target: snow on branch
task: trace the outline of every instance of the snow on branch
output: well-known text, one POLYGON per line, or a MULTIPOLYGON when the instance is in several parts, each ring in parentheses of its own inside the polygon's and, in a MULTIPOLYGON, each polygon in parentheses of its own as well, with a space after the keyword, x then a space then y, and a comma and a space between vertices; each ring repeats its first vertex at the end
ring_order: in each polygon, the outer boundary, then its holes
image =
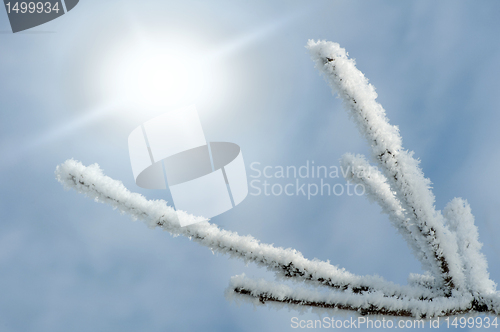
POLYGON ((444 215, 449 225, 450 230, 456 233, 459 247, 459 252, 462 258, 462 262, 466 277, 469 290, 477 294, 489 294, 495 292, 496 286, 494 282, 489 277, 486 259, 480 251, 482 245, 478 239, 479 237, 477 228, 474 224, 474 216, 472 215, 470 206, 466 201, 460 198, 455 198, 448 203, 444 210, 444 215))
POLYGON ((230 299, 241 299, 256 304, 269 302, 292 306, 306 306, 316 308, 354 311, 362 315, 378 315, 402 317, 412 317, 428 319, 436 317, 448 316, 470 312, 473 299, 472 295, 467 293, 454 297, 442 297, 429 300, 422 300, 411 298, 401 298, 387 297, 382 293, 377 292, 362 294, 356 294, 345 292, 335 292, 323 293, 303 288, 297 288, 293 289, 284 285, 263 280, 253 280, 241 275, 231 278, 230 285, 226 292, 226 296, 230 299))
POLYGON ((434 205, 435 198, 430 189, 430 181, 426 179, 418 165, 420 163, 412 157, 412 153, 403 149, 398 127, 390 125, 383 108, 376 100, 377 96, 374 88, 365 77, 355 66, 355 60, 348 58, 347 52, 336 43, 331 42, 310 40, 307 45, 316 67, 343 101, 345 107, 361 133, 366 139, 372 148, 372 155, 384 173, 392 190, 401 204, 406 216, 418 228, 418 245, 423 248, 426 257, 431 257, 430 261, 433 274, 440 277, 440 284, 447 289, 449 295, 453 289, 462 290, 465 286, 465 277, 462 269, 455 235, 445 227, 442 215, 435 210, 434 205))
POLYGON ((191 218, 200 219, 181 211, 176 211, 163 200, 148 200, 139 194, 130 192, 121 182, 104 175, 97 164, 86 167, 77 161, 71 159, 56 167, 56 177, 67 189, 72 188, 99 202, 106 203, 123 213, 129 214, 134 220, 139 219, 143 221, 150 227, 160 227, 174 235, 183 235, 217 252, 239 258, 247 262, 254 262, 275 272, 278 276, 291 278, 300 281, 306 281, 316 286, 320 285, 341 290, 349 290, 356 293, 375 291, 380 291, 389 296, 400 296, 404 294, 415 297, 432 298, 435 294, 429 290, 418 287, 400 286, 376 276, 357 276, 326 262, 317 260, 307 260, 298 250, 278 248, 271 245, 262 243, 250 236, 241 236, 234 232, 221 229, 205 220, 186 227, 181 227, 178 218, 187 218, 186 223, 191 223, 191 218))
POLYGON ((249 300, 254 303, 266 303, 294 308, 315 308, 319 310, 345 310, 364 315, 428 318, 470 313, 500 314, 500 296, 493 281, 489 279, 486 258, 480 253, 481 246, 469 205, 463 199, 454 199, 446 207, 443 214, 435 209, 429 180, 425 178, 417 160, 402 147, 402 141, 397 127, 390 125, 383 108, 376 101, 375 89, 355 66, 354 60, 348 58, 347 52, 336 43, 310 40, 307 46, 318 69, 341 98, 351 117, 372 148, 372 156, 382 172, 370 166, 363 156, 347 154, 342 159, 343 169, 350 169, 345 179, 365 186, 368 198, 378 203, 396 228, 403 236, 426 271, 424 275, 410 274, 407 285, 397 285, 377 276, 357 276, 324 261, 306 259, 298 250, 278 248, 260 242, 252 237, 221 229, 204 218, 193 216, 181 211, 176 211, 163 200, 148 200, 139 194, 130 192, 123 184, 104 175, 97 164, 86 167, 71 158, 56 168, 56 178, 67 189, 71 188, 95 200, 108 204, 133 218, 142 220, 150 227, 160 227, 174 235, 182 235, 214 251, 265 267, 276 274, 279 280, 288 279, 303 283, 310 288, 291 288, 282 284, 250 279, 243 276, 233 277, 226 292, 228 298, 249 300), (192 225, 181 228, 179 220, 192 225))

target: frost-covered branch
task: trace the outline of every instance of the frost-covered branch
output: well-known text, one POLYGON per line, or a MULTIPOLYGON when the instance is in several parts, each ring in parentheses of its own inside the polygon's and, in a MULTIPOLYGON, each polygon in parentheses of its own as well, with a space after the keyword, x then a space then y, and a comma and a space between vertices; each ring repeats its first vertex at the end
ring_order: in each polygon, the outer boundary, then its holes
POLYGON ((109 204, 123 213, 127 213, 134 219, 139 219, 143 221, 150 227, 160 227, 174 235, 183 235, 217 252, 239 258, 247 262, 254 262, 271 270, 281 277, 288 277, 298 281, 307 281, 313 284, 327 286, 335 289, 346 290, 356 293, 375 291, 379 291, 388 296, 407 296, 432 298, 435 294, 430 290, 419 287, 403 286, 388 282, 377 276, 358 276, 323 261, 305 259, 301 253, 293 249, 277 248, 271 245, 262 243, 250 236, 241 236, 234 232, 221 229, 205 220, 186 227, 181 227, 178 218, 187 218, 186 223, 191 223, 192 218, 198 218, 181 211, 176 211, 163 200, 148 200, 139 194, 130 192, 121 182, 104 175, 97 164, 86 167, 77 161, 70 159, 56 168, 56 178, 67 188, 71 188, 97 201, 109 204))
MULTIPOLYGON (((419 300, 412 298, 402 298, 386 297, 380 293, 355 294, 343 292, 335 292, 323 293, 303 288, 291 288, 287 286, 262 280, 252 280, 243 275, 232 277, 226 293, 229 299, 240 299, 247 300, 255 304, 269 302, 292 306, 304 306, 316 308, 354 311, 362 315, 378 315, 402 317, 411 317, 428 319, 436 317, 448 316, 473 312, 486 312, 491 311, 486 306, 480 307, 471 294, 465 293, 459 296, 435 298, 431 300, 419 300)), ((491 312, 498 314, 498 309, 494 310, 492 305, 491 312)))
POLYGON ((315 65, 342 100, 351 117, 372 148, 372 154, 387 178, 392 189, 403 208, 406 216, 418 230, 413 236, 418 240, 418 247, 422 248, 426 257, 431 257, 430 262, 433 275, 440 276, 439 284, 446 288, 449 296, 453 289, 461 290, 465 288, 465 277, 462 269, 455 235, 445 227, 442 215, 434 209, 435 198, 430 189, 430 181, 426 179, 418 165, 420 163, 412 157, 412 153, 403 149, 398 127, 390 125, 383 108, 376 100, 377 96, 374 88, 365 77, 355 66, 355 61, 349 58, 345 50, 336 43, 321 41, 317 42, 310 40, 307 45, 315 65))
MULTIPOLYGON (((217 252, 231 255, 247 262, 254 262, 275 272, 282 277, 290 277, 296 281, 310 281, 314 285, 324 285, 335 289, 327 295, 307 289, 300 289, 292 291, 286 286, 247 279, 232 279, 232 283, 228 292, 257 298, 262 302, 278 302, 286 304, 329 309, 351 310, 364 314, 377 314, 398 316, 433 317, 440 307, 435 307, 434 311, 423 311, 424 303, 440 303, 447 299, 457 301, 454 305, 444 302, 442 309, 446 314, 460 313, 475 310, 473 297, 466 294, 459 297, 446 298, 438 295, 435 289, 419 286, 402 286, 393 284, 375 276, 357 276, 324 262, 316 260, 311 261, 306 259, 297 250, 277 248, 267 244, 263 244, 250 236, 241 236, 234 232, 223 230, 205 220, 186 227, 181 227, 178 218, 195 218, 194 216, 174 210, 161 200, 147 200, 141 194, 132 193, 125 188, 122 183, 105 176, 96 164, 86 167, 74 160, 69 160, 56 168, 56 178, 67 188, 72 188, 95 200, 108 204, 133 218, 142 220, 150 227, 160 227, 175 235, 183 235, 217 252), (276 288, 287 290, 285 298, 276 293, 276 288)), ((481 310, 496 313, 491 306, 481 310)))
POLYGON ((444 210, 444 215, 449 225, 450 230, 456 234, 464 271, 466 276, 468 289, 476 294, 490 294, 495 292, 496 286, 494 282, 489 277, 486 259, 480 251, 482 245, 479 241, 477 228, 474 224, 474 216, 472 215, 470 206, 466 201, 460 198, 455 198, 448 203, 444 210))

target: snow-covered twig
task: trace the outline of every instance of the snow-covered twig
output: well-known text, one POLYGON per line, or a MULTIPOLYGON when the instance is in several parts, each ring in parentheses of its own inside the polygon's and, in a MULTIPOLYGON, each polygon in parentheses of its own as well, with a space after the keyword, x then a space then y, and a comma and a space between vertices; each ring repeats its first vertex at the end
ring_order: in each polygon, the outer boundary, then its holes
POLYGON ((104 175, 97 164, 86 167, 77 161, 71 159, 56 167, 56 177, 67 189, 72 188, 99 202, 107 203, 121 212, 129 214, 133 219, 139 219, 143 221, 150 227, 160 227, 174 235, 183 235, 217 252, 242 259, 246 262, 254 262, 273 271, 282 277, 287 277, 300 281, 307 281, 313 284, 327 286, 335 289, 348 290, 357 293, 375 291, 379 291, 388 296, 401 296, 405 294, 409 296, 430 298, 436 295, 431 291, 422 287, 400 286, 376 276, 358 276, 323 261, 305 259, 301 253, 293 249, 277 248, 271 245, 262 243, 250 236, 241 236, 234 232, 221 229, 205 220, 186 227, 181 227, 178 218, 187 218, 186 223, 191 223, 192 218, 200 219, 181 211, 176 211, 163 200, 148 200, 139 194, 130 192, 121 182, 104 175))
POLYGON ((362 294, 356 294, 345 292, 335 292, 323 293, 303 288, 291 288, 287 286, 262 280, 253 280, 242 275, 231 278, 230 285, 226 293, 230 300, 236 295, 243 295, 241 299, 250 301, 255 304, 259 303, 274 302, 292 306, 297 305, 318 308, 354 311, 362 315, 378 315, 402 317, 411 317, 428 319, 436 317, 449 316, 473 311, 474 299, 471 294, 466 293, 455 297, 442 297, 429 300, 420 300, 407 297, 403 298, 385 297, 384 294, 378 292, 362 294))
POLYGON ((338 93, 350 115, 371 147, 373 157, 378 163, 388 180, 392 190, 403 207, 406 217, 416 226, 417 231, 413 236, 417 239, 418 247, 422 248, 426 257, 431 257, 430 261, 433 275, 440 276, 439 284, 446 288, 449 295, 453 289, 462 290, 465 286, 465 277, 462 271, 455 234, 451 232, 445 227, 442 215, 434 209, 435 198, 430 189, 430 181, 426 179, 418 165, 420 163, 412 157, 412 153, 402 149, 402 141, 397 127, 390 125, 383 108, 376 100, 377 96, 374 88, 365 77, 355 66, 355 61, 349 58, 345 50, 336 43, 331 42, 310 40, 307 45, 317 69, 322 73, 334 92, 338 93))
POLYGON ((486 259, 480 251, 482 245, 479 241, 477 228, 474 224, 474 216, 472 215, 470 206, 466 201, 460 198, 455 198, 448 203, 444 210, 444 215, 449 225, 450 230, 456 234, 464 271, 466 276, 468 289, 476 294, 490 294, 495 292, 496 286, 494 282, 489 277, 486 259))

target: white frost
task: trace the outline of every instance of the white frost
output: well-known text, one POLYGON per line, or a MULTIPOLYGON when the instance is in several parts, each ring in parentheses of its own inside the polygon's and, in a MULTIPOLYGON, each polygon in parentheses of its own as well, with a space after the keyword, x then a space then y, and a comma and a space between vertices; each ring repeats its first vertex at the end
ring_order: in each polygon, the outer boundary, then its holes
POLYGON ((430 290, 419 287, 405 286, 400 286, 376 276, 358 276, 323 261, 317 260, 307 260, 298 250, 278 248, 268 244, 261 243, 251 236, 242 236, 234 232, 221 229, 205 220, 186 227, 180 227, 178 218, 186 218, 186 222, 194 219, 199 220, 204 218, 193 216, 181 211, 176 211, 163 200, 148 200, 140 194, 130 192, 121 182, 104 175, 97 164, 86 167, 77 161, 71 159, 58 166, 55 173, 57 180, 63 184, 65 188, 72 188, 99 202, 107 203, 121 212, 131 215, 133 219, 139 219, 143 221, 150 227, 160 227, 174 235, 183 235, 209 248, 213 251, 237 257, 247 262, 254 262, 275 272, 280 276, 284 277, 287 272, 294 274, 293 280, 306 280, 316 285, 333 285, 337 287, 366 287, 384 292, 388 296, 403 294, 415 297, 430 297, 436 295, 430 290))
POLYGON ((462 267, 455 235, 446 228, 443 217, 434 207, 435 198, 430 189, 430 181, 425 178, 419 166, 419 162, 412 157, 412 153, 403 149, 401 136, 397 127, 390 125, 383 107, 376 101, 377 95, 374 88, 368 81, 361 71, 356 68, 354 60, 349 58, 345 50, 336 43, 330 42, 309 40, 307 46, 316 67, 325 78, 332 88, 333 92, 338 94, 350 116, 357 126, 361 134, 365 137, 372 149, 372 158, 377 161, 398 201, 400 202, 406 218, 419 229, 418 247, 423 248, 433 274, 440 277, 438 283, 447 288, 461 290, 465 288, 465 278, 462 267))

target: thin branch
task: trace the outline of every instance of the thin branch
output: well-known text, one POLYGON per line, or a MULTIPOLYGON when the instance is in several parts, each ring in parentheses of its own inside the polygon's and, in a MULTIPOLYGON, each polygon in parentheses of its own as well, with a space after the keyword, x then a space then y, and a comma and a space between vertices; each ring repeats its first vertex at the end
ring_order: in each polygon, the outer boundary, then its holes
POLYGON ((77 161, 70 159, 56 168, 56 178, 67 188, 71 188, 95 200, 108 204, 122 212, 129 214, 132 218, 142 220, 150 227, 160 227, 174 235, 183 235, 217 252, 241 259, 246 262, 253 262, 265 267, 283 277, 288 277, 297 281, 308 281, 315 285, 327 286, 339 290, 348 290, 356 293, 376 291, 382 292, 387 296, 400 296, 404 294, 418 298, 436 296, 431 290, 420 287, 400 286, 376 276, 358 276, 323 261, 306 259, 298 250, 278 248, 271 245, 262 243, 250 236, 241 236, 234 232, 221 229, 217 226, 206 221, 202 221, 186 227, 181 227, 178 218, 205 220, 171 208, 162 200, 151 201, 138 194, 130 192, 121 182, 104 175, 97 164, 86 167, 77 161))
POLYGON ((468 289, 475 294, 486 294, 495 293, 496 284, 489 278, 489 274, 487 270, 488 265, 485 257, 480 251, 482 245, 478 239, 479 237, 477 228, 474 224, 474 216, 472 215, 470 206, 466 201, 460 198, 455 198, 444 208, 444 215, 449 225, 450 230, 456 234, 458 242, 459 252, 462 259, 463 268, 466 276, 468 289))
POLYGON ((305 307, 346 310, 356 312, 362 315, 378 315, 400 317, 410 317, 426 319, 469 313, 487 313, 498 315, 498 307, 488 306, 481 304, 470 293, 455 297, 441 297, 430 300, 419 300, 411 298, 398 299, 385 297, 379 293, 356 294, 341 292, 330 292, 326 294, 303 288, 292 289, 287 286, 262 280, 253 280, 242 275, 232 277, 225 296, 231 299, 236 295, 242 295, 241 299, 263 304, 268 302, 289 305, 295 310, 297 306, 305 307))
POLYGON ((440 283, 448 289, 447 294, 451 295, 451 289, 464 289, 465 277, 461 269, 461 265, 455 235, 444 227, 443 217, 434 209, 434 197, 430 189, 430 181, 425 178, 416 160, 412 158, 412 154, 402 149, 402 141, 397 127, 390 125, 383 108, 376 100, 377 96, 375 90, 362 73, 355 66, 354 60, 348 58, 346 51, 336 43, 321 41, 317 42, 310 40, 307 45, 317 69, 323 74, 331 86, 333 91, 338 93, 351 117, 357 125, 361 135, 365 137, 372 148, 373 157, 378 162, 403 208, 407 216, 419 229, 419 246, 423 248, 427 257, 434 257, 431 261, 433 274, 441 276, 440 283))

